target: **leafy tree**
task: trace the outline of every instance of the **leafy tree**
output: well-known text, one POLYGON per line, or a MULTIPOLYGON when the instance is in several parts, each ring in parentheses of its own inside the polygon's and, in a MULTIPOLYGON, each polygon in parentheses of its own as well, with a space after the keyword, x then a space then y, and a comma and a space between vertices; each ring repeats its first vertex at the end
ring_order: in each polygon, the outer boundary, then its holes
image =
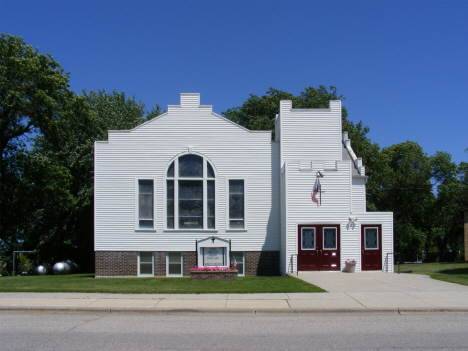
POLYGON ((432 189, 432 171, 430 159, 416 142, 408 141, 382 149, 380 156, 381 160, 379 172, 374 175, 378 191, 374 197, 376 208, 380 211, 392 211, 394 215, 394 232, 395 250, 400 252, 403 260, 415 260, 421 246, 425 241, 431 229, 432 219, 431 214, 435 199, 432 189))
POLYGON ((0 209, 0 253, 8 260, 12 251, 21 248, 27 250, 39 250, 41 259, 53 262, 69 258, 80 263, 85 270, 91 270, 94 262, 93 251, 93 156, 94 140, 107 140, 107 130, 130 129, 160 114, 162 109, 157 105, 147 112, 143 103, 127 97, 125 93, 85 92, 80 96, 69 90, 69 76, 50 54, 40 54, 38 50, 26 45, 22 38, 4 34, 0 34, 0 209))
POLYGON ((426 246, 427 252, 437 252, 440 259, 447 260, 458 258, 455 254, 460 251, 462 245, 463 225, 463 220, 459 210, 468 203, 468 180, 466 176, 468 168, 468 163, 462 162, 457 166, 451 159, 451 155, 445 152, 438 152, 430 158, 433 172, 433 179, 435 180, 437 189, 437 198, 434 205, 432 214, 433 220, 431 231, 427 239, 426 246), (448 257, 447 252, 452 252, 452 257, 448 257))
POLYGON ((22 138, 27 139, 34 132, 40 132, 52 140, 59 131, 57 127, 60 118, 59 114, 72 93, 68 89, 69 78, 67 73, 63 74, 63 68, 48 54, 39 54, 38 50, 26 45, 22 38, 0 33, 0 156, 0 178, 3 174, 5 154, 9 144, 17 142, 22 138))
POLYGON ((21 244, 25 239, 23 224, 28 213, 27 208, 29 200, 25 195, 26 191, 21 175, 23 156, 26 149, 26 144, 34 133, 40 133, 50 140, 60 139, 61 131, 58 127, 69 100, 74 94, 68 90, 69 75, 63 72, 63 68, 48 54, 39 54, 38 50, 26 45, 22 38, 0 33, 0 252, 6 252, 19 249, 21 244))
POLYGON ((38 248, 42 257, 47 257, 52 261, 71 259, 79 263, 84 270, 92 271, 94 259, 93 238, 93 159, 94 141, 99 140, 107 140, 107 130, 130 129, 161 113, 158 105, 148 112, 142 103, 115 91, 111 95, 103 91, 84 92, 82 96, 75 96, 59 126, 65 139, 48 140, 44 135, 34 138, 34 148, 25 154, 23 177, 28 186, 28 196, 31 200, 31 216, 25 231, 28 239, 25 245, 29 248, 38 248))

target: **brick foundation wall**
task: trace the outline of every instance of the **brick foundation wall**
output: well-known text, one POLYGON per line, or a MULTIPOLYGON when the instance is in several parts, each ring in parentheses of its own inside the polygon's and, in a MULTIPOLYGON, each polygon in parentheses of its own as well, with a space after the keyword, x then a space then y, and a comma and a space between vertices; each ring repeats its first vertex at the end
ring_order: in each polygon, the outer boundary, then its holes
POLYGON ((186 276, 190 276, 190 272, 189 269, 196 266, 196 251, 192 251, 190 252, 183 252, 183 275, 186 276))
MULTIPOLYGON (((138 252, 112 252, 97 251, 95 254, 95 276, 138 276, 138 252)), ((266 276, 279 275, 280 259, 280 251, 255 251, 253 252, 245 252, 245 276, 252 276, 259 275, 266 276)), ((154 252, 154 276, 158 277, 162 277, 166 276, 166 252, 154 252)), ((196 266, 196 251, 190 251, 188 252, 183 252, 183 276, 190 276, 190 268, 196 266)))
POLYGON ((257 275, 262 276, 269 276, 280 275, 280 251, 255 251, 253 252, 245 252, 245 276, 253 276, 257 275))
POLYGON ((191 280, 235 280, 239 277, 237 271, 217 272, 196 271, 191 273, 191 280))
POLYGON ((95 276, 137 276, 138 270, 137 264, 138 264, 138 252, 125 252, 109 251, 111 252, 95 251, 95 276))
POLYGON ((154 252, 154 276, 161 277, 166 276, 166 252, 154 252))

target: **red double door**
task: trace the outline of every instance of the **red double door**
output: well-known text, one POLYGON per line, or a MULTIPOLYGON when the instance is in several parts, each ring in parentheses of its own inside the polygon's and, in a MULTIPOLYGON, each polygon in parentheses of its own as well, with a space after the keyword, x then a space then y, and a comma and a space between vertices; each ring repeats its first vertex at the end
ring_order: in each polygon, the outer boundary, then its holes
POLYGON ((340 270, 340 229, 339 225, 298 225, 298 270, 305 271, 340 270))

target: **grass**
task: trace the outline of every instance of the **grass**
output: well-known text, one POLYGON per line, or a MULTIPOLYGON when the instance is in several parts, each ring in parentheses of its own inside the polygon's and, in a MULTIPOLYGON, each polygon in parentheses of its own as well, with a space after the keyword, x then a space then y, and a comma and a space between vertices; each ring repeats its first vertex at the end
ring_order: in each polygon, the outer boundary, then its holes
POLYGON ((14 277, 0 277, 0 292, 71 292, 94 293, 130 293, 134 294, 147 293, 155 294, 162 293, 192 293, 196 294, 207 293, 281 293, 304 292, 325 292, 320 288, 290 276, 281 276, 265 277, 261 276, 245 277, 240 277, 236 280, 204 281, 192 281, 188 278, 94 278, 94 274, 74 274, 72 275, 24 276, 14 277))
MULTIPOLYGON (((412 270, 412 273, 416 274, 420 274, 429 275, 431 278, 443 281, 455 283, 463 285, 468 285, 468 262, 464 262, 462 263, 434 263, 412 264, 406 264, 400 265, 400 271, 412 270)), ((395 266, 395 272, 399 271, 398 270, 398 266, 395 266)))

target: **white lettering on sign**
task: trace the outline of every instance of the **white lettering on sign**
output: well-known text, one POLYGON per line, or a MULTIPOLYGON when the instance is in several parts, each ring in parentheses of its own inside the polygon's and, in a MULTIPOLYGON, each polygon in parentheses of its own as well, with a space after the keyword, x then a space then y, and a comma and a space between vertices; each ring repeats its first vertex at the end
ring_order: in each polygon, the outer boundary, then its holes
POLYGON ((203 258, 204 262, 204 266, 224 266, 224 248, 218 248, 204 248, 203 252, 204 252, 203 258))

